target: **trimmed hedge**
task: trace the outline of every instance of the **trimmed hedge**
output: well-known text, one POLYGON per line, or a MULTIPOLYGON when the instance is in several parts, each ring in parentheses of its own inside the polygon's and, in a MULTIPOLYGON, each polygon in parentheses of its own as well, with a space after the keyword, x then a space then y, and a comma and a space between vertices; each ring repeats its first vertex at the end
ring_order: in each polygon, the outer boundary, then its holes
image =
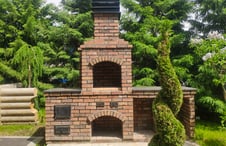
POLYGON ((184 144, 186 136, 184 127, 180 121, 176 117, 181 107, 183 100, 183 95, 180 83, 173 67, 171 63, 169 55, 170 53, 169 33, 167 21, 165 25, 167 29, 164 28, 161 33, 161 42, 159 43, 158 50, 157 64, 159 75, 159 80, 162 88, 154 102, 152 107, 154 120, 157 132, 152 139, 149 144, 149 146, 181 146, 184 144))

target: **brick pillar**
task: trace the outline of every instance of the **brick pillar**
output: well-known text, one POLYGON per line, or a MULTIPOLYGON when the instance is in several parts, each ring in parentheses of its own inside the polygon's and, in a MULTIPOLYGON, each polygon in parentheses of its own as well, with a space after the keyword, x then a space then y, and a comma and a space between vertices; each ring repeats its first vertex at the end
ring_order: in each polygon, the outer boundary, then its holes
POLYGON ((195 91, 184 91, 184 95, 183 102, 180 113, 179 114, 179 118, 181 122, 182 122, 184 126, 186 131, 186 135, 190 138, 193 138, 194 137, 195 123, 195 103, 194 99, 195 91))

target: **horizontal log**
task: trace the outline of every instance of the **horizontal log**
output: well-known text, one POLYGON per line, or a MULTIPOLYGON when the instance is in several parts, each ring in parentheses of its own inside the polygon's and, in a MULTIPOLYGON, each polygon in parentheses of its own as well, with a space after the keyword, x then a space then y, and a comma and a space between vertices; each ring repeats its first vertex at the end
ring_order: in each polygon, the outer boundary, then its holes
POLYGON ((1 117, 0 121, 3 122, 35 122, 37 120, 36 116, 8 116, 6 117, 1 117))
POLYGON ((36 97, 34 96, 0 96, 1 103, 2 102, 26 102, 26 101, 30 102, 32 98, 36 97))
POLYGON ((36 112, 38 111, 27 109, 21 109, 13 110, 9 109, 11 110, 1 110, 0 113, 2 116, 8 116, 13 115, 22 116, 26 116, 24 115, 28 116, 31 115, 29 116, 33 116, 38 113, 36 112))
POLYGON ((25 103, 2 103, 0 104, 0 108, 5 109, 10 109, 25 108, 26 109, 31 107, 31 103, 29 102, 25 103))
POLYGON ((0 88, 0 96, 24 96, 22 95, 27 96, 36 96, 37 94, 37 89, 35 88, 0 88))

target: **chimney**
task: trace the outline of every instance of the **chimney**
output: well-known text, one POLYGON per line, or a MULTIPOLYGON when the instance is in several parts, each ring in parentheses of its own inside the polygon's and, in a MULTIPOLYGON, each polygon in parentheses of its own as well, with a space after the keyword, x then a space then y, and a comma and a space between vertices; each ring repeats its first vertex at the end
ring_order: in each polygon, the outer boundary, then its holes
POLYGON ((120 37, 119 36, 119 25, 120 9, 120 5, 119 0, 93 0, 92 5, 94 21, 94 38, 97 39, 103 39, 108 40, 112 39, 120 37))
POLYGON ((82 94, 91 94, 101 92, 105 92, 124 93, 131 93, 132 89, 132 57, 131 52, 132 46, 128 42, 124 40, 119 38, 119 27, 120 7, 119 0, 93 0, 92 4, 94 23, 94 38, 85 42, 80 46, 79 50, 81 51, 80 57, 81 63, 80 67, 81 81, 82 94), (107 90, 103 89, 107 88, 107 90))

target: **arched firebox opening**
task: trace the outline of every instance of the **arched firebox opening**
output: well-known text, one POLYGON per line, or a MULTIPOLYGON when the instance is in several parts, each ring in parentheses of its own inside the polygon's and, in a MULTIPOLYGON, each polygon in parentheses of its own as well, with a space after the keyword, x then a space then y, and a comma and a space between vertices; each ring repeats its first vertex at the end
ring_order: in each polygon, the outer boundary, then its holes
POLYGON ((92 122, 92 137, 99 137, 97 136, 105 137, 109 137, 109 138, 113 137, 120 138, 121 140, 122 136, 122 128, 123 124, 121 120, 117 118, 110 116, 103 116, 101 117, 100 117, 96 119, 92 122))
POLYGON ((102 62, 98 63, 93 66, 93 86, 94 88, 105 87, 116 87, 120 88, 121 86, 121 66, 115 63, 107 61, 102 62))

